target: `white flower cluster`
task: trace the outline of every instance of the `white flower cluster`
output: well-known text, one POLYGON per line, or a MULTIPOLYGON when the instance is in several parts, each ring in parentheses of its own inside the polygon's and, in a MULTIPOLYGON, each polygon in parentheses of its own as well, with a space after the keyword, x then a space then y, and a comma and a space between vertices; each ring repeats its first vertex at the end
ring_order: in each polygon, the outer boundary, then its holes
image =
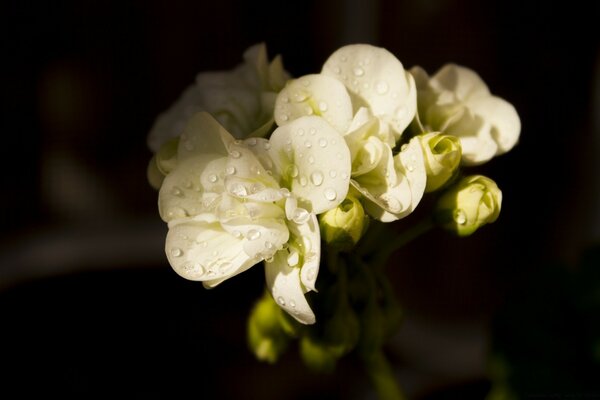
POLYGON ((264 260, 267 285, 280 307, 303 324, 314 324, 315 316, 304 294, 314 289, 319 270, 322 240, 317 216, 336 208, 347 198, 362 206, 369 217, 389 223, 407 216, 416 208, 435 175, 435 189, 444 183, 461 160, 461 153, 451 146, 463 147, 462 162, 468 164, 481 163, 509 149, 516 143, 520 129, 518 117, 510 104, 489 94, 487 87, 473 71, 452 65, 445 67, 431 79, 418 67, 408 73, 397 58, 385 49, 363 44, 342 47, 331 55, 319 73, 290 79, 278 57, 269 63, 265 46, 260 44, 247 50, 244 63, 231 71, 199 74, 196 81, 169 110, 159 116, 149 135, 149 146, 156 154, 149 168, 151 182, 159 188, 159 213, 170 228, 165 242, 169 264, 184 278, 200 281, 207 287, 212 287, 264 260), (451 134, 461 140, 449 141, 437 135, 407 137, 402 135, 418 113, 427 131, 451 134))

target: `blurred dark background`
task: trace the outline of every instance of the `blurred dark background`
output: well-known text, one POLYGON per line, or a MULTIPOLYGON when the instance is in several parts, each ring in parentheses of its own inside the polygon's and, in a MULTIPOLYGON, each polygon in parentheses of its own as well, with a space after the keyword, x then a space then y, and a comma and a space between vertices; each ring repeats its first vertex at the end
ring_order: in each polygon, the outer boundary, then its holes
MULTIPOLYGON (((168 265, 162 248, 166 229, 157 212, 157 194, 146 182, 146 167, 151 155, 144 141, 156 115, 170 106, 200 71, 230 69, 240 62, 244 49, 264 40, 271 56, 282 54, 285 67, 295 76, 319 71, 327 56, 343 44, 365 42, 388 48, 408 68, 419 64, 432 74, 447 61, 462 64, 477 71, 495 94, 514 104, 522 120, 521 141, 513 151, 473 170, 494 178, 504 194, 500 220, 467 239, 457 239, 435 230, 397 253, 388 269, 406 314, 405 324, 389 347, 399 378, 413 399, 483 398, 500 383, 520 388, 513 378, 541 377, 534 386, 521 385, 521 396, 600 395, 587 376, 598 369, 600 297, 599 257, 581 257, 600 237, 600 63, 597 3, 584 1, 566 3, 474 0, 374 1, 351 0, 284 2, 221 0, 217 1, 59 1, 55 2, 5 1, 0 6, 3 31, 2 172, 0 267, 0 347, 5 371, 0 374, 0 393, 34 392, 97 397, 126 395, 148 398, 373 398, 359 363, 349 357, 332 376, 307 373, 293 347, 277 367, 257 363, 245 346, 245 317, 263 289, 262 267, 257 267, 211 291, 178 277, 168 265), (569 375, 580 377, 558 386, 554 377, 569 375), (509 365, 531 360, 528 369, 509 365), (555 349, 572 349, 562 359, 555 349), (551 371, 540 375, 535 368, 543 365, 551 371)), ((409 217, 398 224, 399 229, 416 221, 409 217)))

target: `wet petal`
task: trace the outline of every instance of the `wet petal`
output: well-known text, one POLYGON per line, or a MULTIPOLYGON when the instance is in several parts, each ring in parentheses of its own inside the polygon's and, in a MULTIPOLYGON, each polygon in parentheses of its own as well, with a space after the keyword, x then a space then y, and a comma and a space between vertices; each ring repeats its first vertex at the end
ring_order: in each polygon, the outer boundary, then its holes
POLYGON ((460 100, 473 99, 490 96, 488 87, 478 74, 473 70, 454 64, 446 64, 432 77, 430 83, 433 88, 439 91, 451 91, 460 100))
POLYGON ((347 194, 351 169, 350 160, 350 152, 343 138, 323 118, 311 116, 300 118, 275 130, 270 139, 271 146, 269 150, 271 158, 282 176, 281 185, 287 188, 303 202, 309 202, 312 207, 311 211, 318 214, 335 207, 344 199, 347 194))
POLYGON ((344 85, 339 81, 326 75, 312 74, 288 82, 284 89, 278 94, 275 106, 275 120, 279 126, 287 124, 300 117, 314 115, 322 117, 341 134, 345 133, 351 123, 353 114, 351 99, 344 85))
POLYGON ((370 108, 375 116, 380 118, 389 125, 398 138, 414 117, 416 110, 416 89, 413 77, 405 71, 402 64, 395 56, 385 49, 365 44, 357 44, 343 47, 333 53, 325 63, 322 72, 341 81, 351 94, 355 110, 362 106, 366 106, 370 108))
POLYGON ((191 117, 187 124, 179 142, 178 149, 178 161, 202 154, 214 154, 227 155, 227 145, 234 140, 230 133, 218 122, 209 114, 205 112, 199 112, 191 117))
POLYGON ((477 115, 481 116, 484 120, 490 124, 491 134, 492 138, 498 146, 496 155, 504 153, 512 149, 517 142, 519 138, 521 127, 520 119, 514 106, 501 98, 495 96, 491 96, 468 103, 472 111, 477 115))
POLYGON ((247 255, 244 249, 244 241, 235 237, 224 230, 213 214, 202 214, 192 219, 186 219, 170 222, 166 242, 166 254, 170 264, 177 273, 183 277, 190 280, 210 282, 220 282, 246 270, 259 261, 247 255))
POLYGON ((286 249, 276 253, 272 262, 265 262, 265 269, 266 283, 278 305, 301 323, 306 324, 312 324, 316 321, 315 316, 308 303, 305 297, 300 277, 300 268, 288 265, 288 259, 289 253, 286 249))

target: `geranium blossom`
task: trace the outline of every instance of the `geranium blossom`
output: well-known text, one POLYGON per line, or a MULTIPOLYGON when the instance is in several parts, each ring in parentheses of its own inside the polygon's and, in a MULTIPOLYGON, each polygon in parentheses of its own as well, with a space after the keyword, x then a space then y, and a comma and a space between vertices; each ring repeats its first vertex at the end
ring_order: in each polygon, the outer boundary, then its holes
POLYGON ((267 284, 279 305, 302 323, 315 323, 315 317, 304 296, 305 291, 314 290, 320 261, 320 235, 316 214, 336 207, 345 197, 349 187, 350 155, 347 146, 334 129, 318 117, 307 117, 275 130, 269 139, 251 138, 242 141, 237 140, 207 113, 199 113, 192 117, 179 141, 176 165, 166 176, 159 192, 159 207, 161 216, 169 225, 166 246, 167 257, 174 270, 187 279, 202 281, 206 287, 213 287, 264 260, 267 284), (334 168, 340 174, 333 178, 329 172, 334 168))

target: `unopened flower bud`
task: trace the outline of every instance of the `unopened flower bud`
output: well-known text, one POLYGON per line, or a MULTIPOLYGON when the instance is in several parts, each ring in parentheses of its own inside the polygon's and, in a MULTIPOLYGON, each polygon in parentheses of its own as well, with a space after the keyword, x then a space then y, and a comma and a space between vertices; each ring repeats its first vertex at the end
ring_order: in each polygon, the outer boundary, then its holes
POLYGON ((274 363, 284 351, 288 345, 289 339, 280 324, 281 318, 280 319, 281 309, 273 299, 270 294, 266 293, 255 305, 251 312, 248 320, 247 331, 248 344, 252 351, 259 360, 274 363))
POLYGON ((502 193, 494 181, 482 175, 474 175, 463 178, 440 197, 436 206, 436 218, 439 224, 444 228, 454 232, 460 236, 467 236, 473 233, 480 227, 488 223, 494 222, 498 217, 501 209, 502 193))
POLYGON ((349 195, 338 206, 320 215, 319 219, 322 238, 325 242, 334 247, 344 250, 348 250, 354 246, 361 238, 367 227, 368 219, 360 202, 356 197, 349 195))
POLYGON ((309 335, 305 335, 300 340, 300 354, 305 365, 312 370, 318 372, 333 372, 335 368, 338 357, 336 353, 326 344, 317 340, 309 335))
POLYGON ((457 170, 460 163, 462 154, 460 141, 457 137, 436 132, 423 134, 419 136, 424 153, 427 177, 427 182, 425 192, 431 192, 436 190, 443 186, 453 175, 457 170))

